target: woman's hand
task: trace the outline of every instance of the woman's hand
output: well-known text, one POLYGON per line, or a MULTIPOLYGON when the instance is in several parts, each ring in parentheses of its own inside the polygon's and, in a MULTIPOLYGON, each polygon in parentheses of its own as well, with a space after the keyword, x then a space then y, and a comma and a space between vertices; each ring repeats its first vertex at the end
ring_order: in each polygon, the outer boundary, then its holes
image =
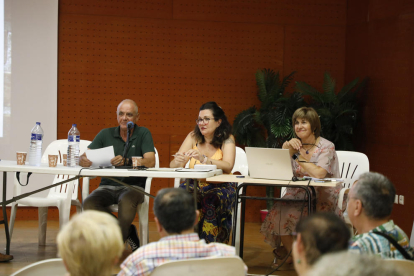
POLYGON ((184 163, 184 164, 190 159, 184 154, 186 153, 183 153, 177 152, 174 157, 174 161, 177 163, 181 164, 184 163))
POLYGON ((192 150, 188 150, 185 154, 185 156, 190 157, 188 158, 193 158, 200 161, 200 162, 204 161, 204 157, 203 156, 199 151, 195 149, 190 149, 192 150))
POLYGON ((282 148, 285 149, 293 149, 297 151, 301 150, 302 144, 300 140, 296 138, 292 138, 290 141, 286 141, 283 145, 282 148))

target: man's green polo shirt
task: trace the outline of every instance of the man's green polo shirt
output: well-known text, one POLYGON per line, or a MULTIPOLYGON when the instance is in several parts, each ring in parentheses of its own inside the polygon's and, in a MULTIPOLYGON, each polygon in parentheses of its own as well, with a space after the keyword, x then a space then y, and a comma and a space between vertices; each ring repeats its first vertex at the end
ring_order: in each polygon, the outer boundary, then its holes
MULTIPOLYGON (((142 156, 148 152, 155 152, 154 147, 153 140, 150 131, 144 127, 140 127, 135 124, 134 126, 134 130, 131 137, 130 136, 129 148, 127 153, 127 157, 130 158, 133 156, 142 156)), ((112 146, 114 147, 115 156, 122 155, 125 147, 125 142, 120 135, 120 126, 117 127, 109 128, 101 130, 97 135, 92 142, 88 147, 90 149, 97 149, 112 146)), ((114 177, 117 179, 128 184, 140 186, 144 188, 146 179, 145 177, 114 177)), ((100 185, 122 186, 115 182, 105 178, 102 178, 100 185)))

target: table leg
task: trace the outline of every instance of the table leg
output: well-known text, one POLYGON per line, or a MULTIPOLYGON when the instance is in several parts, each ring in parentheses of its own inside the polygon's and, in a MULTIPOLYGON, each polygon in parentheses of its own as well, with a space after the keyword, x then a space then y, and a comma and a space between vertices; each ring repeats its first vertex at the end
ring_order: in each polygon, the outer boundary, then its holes
MULTIPOLYGON (((313 208, 312 210, 314 214, 316 211, 316 205, 317 201, 315 188, 311 186, 310 188, 311 190, 309 194, 311 194, 313 199, 313 208)), ((309 206, 309 212, 310 210, 311 206, 310 208, 309 206)), ((309 204, 311 204, 310 202, 309 204)))
MULTIPOLYGON (((245 212, 246 204, 246 198, 244 197, 242 197, 241 202, 241 206, 240 231, 240 250, 239 254, 240 258, 243 258, 243 254, 244 238, 245 212)), ((243 187, 242 195, 245 196, 247 191, 247 186, 243 187)))
POLYGON ((236 241, 237 221, 238 208, 239 198, 239 191, 241 187, 240 185, 236 187, 235 204, 233 217, 232 232, 232 246, 235 246, 236 241))
POLYGON ((9 255, 10 253, 10 238, 9 234, 8 221, 6 209, 6 197, 7 179, 7 172, 3 172, 3 202, 2 207, 3 213, 3 217, 5 229, 6 239, 6 254, 9 255))

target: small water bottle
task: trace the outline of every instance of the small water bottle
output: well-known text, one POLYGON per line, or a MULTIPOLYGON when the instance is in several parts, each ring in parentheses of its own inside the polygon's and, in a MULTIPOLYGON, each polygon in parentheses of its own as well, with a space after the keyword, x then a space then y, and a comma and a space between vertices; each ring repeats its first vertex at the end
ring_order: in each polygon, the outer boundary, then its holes
POLYGON ((80 133, 78 129, 76 124, 73 124, 71 129, 69 130, 68 135, 68 140, 67 161, 67 165, 68 167, 72 167, 79 166, 79 162, 80 150, 79 146, 80 142, 80 133))
POLYGON ((43 130, 40 125, 42 124, 40 122, 36 122, 36 124, 31 131, 31 139, 29 153, 29 165, 34 166, 40 166, 41 163, 42 149, 43 134, 44 134, 43 130))

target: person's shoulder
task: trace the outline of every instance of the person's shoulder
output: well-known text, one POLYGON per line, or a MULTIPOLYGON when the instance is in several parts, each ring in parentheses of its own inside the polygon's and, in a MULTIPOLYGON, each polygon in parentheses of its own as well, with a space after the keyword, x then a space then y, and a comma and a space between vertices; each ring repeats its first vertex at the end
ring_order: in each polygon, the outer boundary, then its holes
POLYGON ((235 144, 235 139, 233 135, 231 133, 228 138, 223 142, 224 144, 231 143, 235 144))
POLYGON ((136 126, 136 130, 139 132, 146 133, 150 133, 150 130, 147 128, 143 126, 136 126))
POLYGON ((214 247, 219 251, 227 255, 234 255, 236 254, 235 247, 225 244, 221 243, 213 242, 208 244, 209 247, 214 247))
POLYGON ((144 245, 140 247, 135 251, 128 256, 125 260, 124 263, 138 263, 144 259, 145 259, 148 254, 148 252, 152 252, 156 247, 157 249, 157 242, 151 242, 151 243, 144 245))
POLYGON ((188 133, 185 139, 187 140, 191 140, 193 143, 193 145, 197 144, 196 135, 194 131, 192 131, 188 133))
POLYGON ((98 134, 99 135, 106 134, 110 133, 111 134, 114 132, 117 127, 112 127, 110 128, 105 128, 101 130, 100 131, 98 134))
POLYGON ((320 136, 319 139, 320 137, 320 142, 319 142, 323 148, 331 148, 335 149, 335 147, 334 143, 320 136))

